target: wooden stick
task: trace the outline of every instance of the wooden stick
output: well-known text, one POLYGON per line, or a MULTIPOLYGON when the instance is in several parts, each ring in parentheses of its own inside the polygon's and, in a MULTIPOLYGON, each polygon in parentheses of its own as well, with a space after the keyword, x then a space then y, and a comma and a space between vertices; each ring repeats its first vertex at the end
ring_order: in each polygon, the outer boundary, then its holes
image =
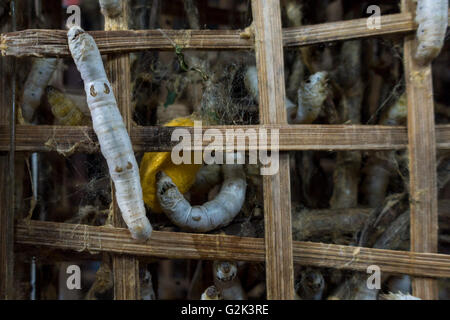
MULTIPOLYGON (((70 250, 84 254, 88 252, 95 254, 102 252, 150 257, 174 259, 218 260, 264 262, 265 256, 265 250, 264 239, 239 237, 235 236, 173 232, 153 231, 151 239, 143 244, 132 239, 127 229, 104 226, 99 227, 83 225, 38 221, 37 220, 17 222, 15 229, 15 240, 17 245, 26 245, 65 250, 70 250)), ((368 265, 378 265, 383 273, 406 274, 414 276, 420 276, 444 278, 450 277, 450 255, 378 249, 319 243, 295 241, 293 247, 294 263, 302 265, 360 271, 366 272, 368 265)))
MULTIPOLYGON (((393 150, 407 149, 408 141, 406 127, 360 125, 281 125, 241 126, 225 126, 203 127, 202 132, 212 128, 220 130, 224 135, 227 129, 241 130, 264 128, 268 130, 279 129, 279 143, 280 151, 299 150, 393 150)), ((97 137, 91 127, 67 127, 42 125, 38 126, 18 125, 16 131, 16 150, 30 152, 45 152, 58 150, 64 153, 83 152, 90 153, 99 152, 97 137)), ((171 142, 171 134, 175 128, 169 127, 132 127, 130 136, 135 152, 170 151, 177 142, 171 142)), ((450 125, 436 125, 436 145, 438 149, 450 149, 450 125)), ((9 151, 9 126, 0 124, 0 151, 9 151)), ((250 144, 247 139, 245 150, 264 149, 250 144)), ((210 141, 203 141, 203 148, 208 145, 210 141)), ((192 132, 193 128, 183 128, 192 132)), ((240 133, 235 133, 238 137, 243 135, 240 133)))
MULTIPOLYGON (((121 53, 155 49, 162 50, 174 50, 173 42, 187 49, 216 50, 230 49, 235 50, 245 50, 253 48, 253 41, 240 35, 243 30, 142 30, 136 31, 130 30, 122 31, 93 31, 89 32, 94 38, 102 54, 121 53)), ((314 44, 368 37, 413 32, 417 27, 411 13, 404 13, 381 16, 381 29, 367 29, 367 18, 358 19, 290 28, 283 29, 283 45, 289 47, 306 46, 314 44)), ((31 29, 22 31, 1 34, 0 48, 3 55, 22 56, 58 56, 62 57, 70 55, 67 44, 66 31, 62 30, 31 29)))
MULTIPOLYGON (((276 174, 263 176, 264 202, 266 263, 266 277, 267 299, 286 299, 293 300, 294 294, 291 217, 290 178, 289 159, 288 153, 280 153, 279 158, 279 170, 276 174)), ((264 124, 286 124, 285 97, 284 70, 281 19, 280 5, 278 0, 270 0, 264 1, 252 0, 253 23, 255 31, 255 51, 258 74, 259 99, 260 103, 260 122, 264 124)))
MULTIPOLYGON (((0 124, 6 128, 6 150, 9 154, 0 154, 0 299, 14 299, 14 295, 15 289, 13 285, 14 267, 14 185, 12 179, 14 175, 10 173, 11 167, 14 161, 14 158, 9 157, 14 150, 10 150, 15 147, 10 145, 11 129, 12 122, 10 113, 13 96, 13 74, 14 70, 11 66, 14 64, 13 59, 2 57, 0 61, 0 124)), ((8 22, 2 27, 2 31, 8 30, 13 26, 13 22, 8 17, 8 22)))
MULTIPOLYGON (((113 54, 108 56, 106 64, 106 70, 116 98, 119 110, 120 110, 129 133, 131 128, 131 102, 130 61, 129 54, 113 54)), ((124 255, 113 255, 113 262, 114 294, 114 300, 135 300, 140 299, 139 262, 134 256, 124 255)), ((128 1, 122 1, 122 14, 113 18, 105 16, 105 31, 128 29, 128 1)), ((114 186, 112 187, 113 215, 113 225, 116 227, 125 227, 125 223, 121 215, 116 199, 114 186)))
MULTIPOLYGON (((436 156, 433 89, 432 83, 431 64, 424 66, 418 65, 414 59, 416 44, 415 35, 405 37, 404 46, 404 65, 408 103, 408 129, 410 170, 410 209, 411 231, 411 251, 437 253, 438 239, 437 181, 436 174, 436 156)), ((438 290, 436 281, 423 278, 414 278, 412 282, 413 295, 423 299, 438 299, 438 290)), ((412 0, 402 0, 402 12, 414 12, 414 5, 412 0)))

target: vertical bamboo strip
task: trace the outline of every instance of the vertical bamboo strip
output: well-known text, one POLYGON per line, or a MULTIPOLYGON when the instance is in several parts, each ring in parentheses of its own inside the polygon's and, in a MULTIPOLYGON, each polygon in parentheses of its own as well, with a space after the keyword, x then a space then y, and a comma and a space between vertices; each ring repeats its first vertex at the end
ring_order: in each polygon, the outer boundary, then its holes
MULTIPOLYGON (((263 177, 264 197, 265 228, 266 268, 267 299, 293 299, 294 282, 293 277, 293 263, 291 217, 289 157, 288 153, 281 153, 279 161, 279 172, 275 175, 263 177)), ((252 0, 252 8, 255 33, 255 49, 258 73, 258 77, 260 109, 260 123, 265 124, 286 124, 284 71, 283 48, 280 5, 279 0, 252 0)))
MULTIPOLYGON (((405 37, 404 43, 404 64, 408 105, 408 126, 410 181, 411 251, 437 253, 438 233, 437 191, 436 162, 435 128, 434 117, 434 106, 431 64, 423 66, 418 65, 414 59, 416 47, 415 35, 405 37)), ((437 280, 415 277, 413 281, 413 295, 425 299, 438 299, 437 280)), ((402 12, 414 12, 414 5, 412 0, 402 0, 402 12)))
MULTIPOLYGON (((129 54, 117 54, 108 56, 106 64, 106 70, 121 113, 128 131, 130 134, 131 128, 131 104, 130 61, 129 54)), ((114 299, 119 300, 135 300, 140 299, 139 262, 135 257, 123 255, 113 255, 113 262, 114 294, 114 299)), ((128 29, 128 1, 122 1, 122 14, 116 17, 112 18, 105 16, 105 30, 124 30, 128 29)), ((116 227, 126 227, 117 204, 115 195, 114 185, 112 188, 113 210, 113 225, 116 227)))

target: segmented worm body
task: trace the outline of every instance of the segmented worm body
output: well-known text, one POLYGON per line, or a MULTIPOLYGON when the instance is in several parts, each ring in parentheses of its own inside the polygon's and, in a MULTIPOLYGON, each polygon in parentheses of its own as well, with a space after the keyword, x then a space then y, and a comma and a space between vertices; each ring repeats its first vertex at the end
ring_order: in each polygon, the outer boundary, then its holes
POLYGON ((214 281, 215 285, 221 294, 221 297, 225 300, 246 300, 246 295, 237 276, 237 262, 218 261, 214 261, 213 267, 213 271, 214 281))
MULTIPOLYGON (((304 124, 311 123, 319 116, 323 104, 326 99, 328 93, 327 86, 328 73, 324 71, 320 71, 310 76, 308 80, 303 82, 297 92, 298 96, 298 105, 296 105, 286 97, 285 102, 288 123, 297 124, 304 124)), ((244 81, 248 91, 257 102, 258 100, 258 85, 257 72, 256 68, 253 66, 246 69, 244 81)))
POLYGON ((448 0, 418 0, 416 12, 416 21, 419 25, 417 32, 418 45, 415 57, 418 61, 424 64, 428 63, 436 57, 437 57, 441 50, 445 39, 446 31, 448 24, 448 0))
POLYGON ((381 294, 380 296, 380 300, 421 300, 420 298, 413 296, 409 294, 405 294, 400 292, 396 293, 393 293, 391 292, 387 294, 381 294))
POLYGON ((122 0, 99 0, 100 5, 102 14, 105 16, 112 18, 117 16, 121 14, 122 10, 122 0))
POLYGON ((325 102, 327 95, 327 81, 328 73, 324 71, 320 71, 310 76, 308 80, 302 83, 298 91, 298 107, 294 110, 287 109, 289 123, 298 124, 303 124, 312 123, 319 115, 321 111, 323 103, 325 102))
POLYGON ((171 178, 161 171, 157 175, 157 196, 162 209, 173 223, 181 228, 196 232, 207 232, 229 224, 236 216, 240 211, 245 200, 246 188, 246 184, 245 173, 242 165, 238 164, 224 164, 222 167, 224 181, 220 190, 216 197, 200 206, 191 206, 189 202, 185 199, 173 182, 171 178))
POLYGON ((93 38, 79 27, 73 26, 68 33, 69 49, 84 82, 88 105, 91 113, 94 131, 96 132, 100 145, 101 151, 107 162, 110 174, 116 189, 117 202, 125 222, 134 238, 141 240, 148 239, 151 234, 152 228, 146 216, 138 168, 130 140, 121 115, 117 107, 117 103, 106 75, 99 50, 93 38))
POLYGON ((41 99, 50 80, 57 66, 57 58, 35 58, 32 65, 30 72, 25 83, 22 101, 22 115, 25 121, 30 122, 33 120, 35 111, 40 104, 41 99))
POLYGON ((296 294, 300 300, 321 300, 325 286, 325 281, 323 276, 321 272, 317 270, 311 269, 308 268, 302 272, 299 280, 295 287, 296 294))
MULTIPOLYGON (((362 185, 362 190, 370 207, 377 207, 384 201, 388 187, 390 178, 395 168, 395 151, 389 151, 385 152, 374 152, 373 155, 363 170, 366 175, 362 185)), ((384 125, 401 125, 405 123, 407 115, 407 105, 406 94, 402 94, 399 99, 382 114, 380 119, 379 124, 384 125)))
POLYGON ((214 285, 209 287, 202 293, 201 297, 201 300, 221 300, 221 298, 219 290, 218 290, 214 285))
POLYGON ((205 165, 197 172, 195 182, 191 189, 193 191, 197 193, 203 193, 207 192, 221 181, 221 172, 222 170, 220 165, 216 164, 212 164, 208 165, 205 165))

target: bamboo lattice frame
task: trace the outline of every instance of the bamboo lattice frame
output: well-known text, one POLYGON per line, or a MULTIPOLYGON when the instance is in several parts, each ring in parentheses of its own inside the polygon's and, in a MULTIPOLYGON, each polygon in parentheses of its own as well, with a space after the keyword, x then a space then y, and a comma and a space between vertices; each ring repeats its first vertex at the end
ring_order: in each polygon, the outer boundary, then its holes
MULTIPOLYGON (((95 135, 91 127, 73 127, 13 125, 14 113, 5 92, 1 93, 0 124, 0 194, 1 232, 0 279, 0 298, 11 298, 12 284, 13 244, 26 245, 73 251, 106 252, 114 255, 115 299, 133 299, 139 297, 138 262, 146 256, 183 259, 225 259, 260 262, 266 262, 267 298, 272 299, 293 299, 293 263, 315 266, 364 271, 369 265, 376 264, 385 272, 413 275, 413 294, 426 299, 437 299, 436 277, 450 277, 450 255, 437 254, 437 202, 435 148, 450 149, 450 125, 434 126, 431 66, 419 67, 413 61, 415 24, 413 17, 412 0, 402 0, 402 13, 382 16, 382 29, 368 30, 365 19, 359 19, 286 29, 282 30, 279 0, 252 0, 255 34, 255 40, 240 37, 241 30, 164 31, 168 36, 188 49, 255 49, 259 81, 261 125, 253 128, 277 128, 280 133, 280 171, 276 176, 264 177, 265 240, 222 235, 155 232, 147 243, 136 243, 122 227, 119 215, 115 215, 114 227, 96 227, 37 221, 17 222, 13 229, 13 201, 6 196, 8 177, 5 168, 9 168, 10 176, 14 177, 14 167, 8 164, 8 154, 13 159, 15 152, 42 152, 54 150, 45 143, 51 138, 59 149, 68 149, 76 144, 78 152, 99 152, 95 135), (291 241, 289 167, 287 150, 380 150, 409 149, 410 162, 411 216, 411 251, 396 251, 317 243, 291 241), (283 72, 283 47, 308 45, 319 43, 383 35, 400 33, 405 36, 404 55, 409 117, 407 127, 397 127, 354 125, 289 125, 285 124, 283 72), (417 71, 425 75, 419 83, 413 76, 417 71)), ((114 90, 136 151, 169 151, 173 145, 170 139, 172 128, 134 126, 131 122, 130 95, 124 85, 129 77, 129 52, 150 49, 173 50, 171 43, 157 31, 92 31, 102 53, 109 55, 107 67, 109 73, 115 73, 122 86, 114 90)), ((68 56, 65 30, 26 30, 2 34, 0 47, 5 56, 68 56)), ((235 126, 217 126, 221 130, 239 128, 235 126)), ((9 61, 14 59, 2 58, 2 67, 9 61)), ((250 145, 246 150, 257 149, 250 145)))

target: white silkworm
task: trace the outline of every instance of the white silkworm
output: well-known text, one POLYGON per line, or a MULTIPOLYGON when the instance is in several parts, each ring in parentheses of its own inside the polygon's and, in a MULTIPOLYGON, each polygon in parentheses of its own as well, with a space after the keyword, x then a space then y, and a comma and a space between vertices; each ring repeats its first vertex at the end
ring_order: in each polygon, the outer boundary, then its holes
POLYGON ((32 65, 30 73, 29 73, 26 81, 24 87, 22 102, 22 117, 28 122, 32 122, 36 108, 40 105, 41 98, 57 66, 57 58, 35 58, 32 65))
MULTIPOLYGON (((200 206, 191 206, 189 202, 184 198, 170 177, 163 172, 158 172, 156 177, 157 181, 157 197, 160 203, 162 209, 173 223, 181 228, 196 232, 206 232, 228 225, 236 216, 240 211, 245 200, 246 188, 246 184, 245 173, 242 165, 238 164, 223 164, 222 169, 224 180, 222 186, 216 197, 200 206)), ((234 155, 238 157, 242 155, 238 153, 234 155)))
POLYGON ((122 10, 122 0, 99 0, 100 5, 102 14, 105 16, 112 18, 117 16, 121 14, 122 10))
POLYGON ((154 290, 152 280, 152 276, 150 272, 151 271, 145 270, 144 274, 141 281, 140 290, 141 300, 156 300, 156 296, 154 290))
POLYGON ((448 0, 418 0, 416 15, 416 21, 419 25, 417 32, 418 45, 415 57, 418 61, 424 64, 428 63, 436 57, 437 57, 441 50, 444 42, 448 23, 448 0))
POLYGON ((96 132, 100 145, 101 151, 107 162, 110 174, 115 186, 117 202, 125 222, 134 238, 141 240, 148 239, 151 234, 152 228, 146 216, 138 167, 130 140, 121 115, 117 107, 117 103, 106 75, 100 53, 94 39, 81 28, 74 25, 68 32, 69 49, 84 82, 88 105, 91 113, 94 131, 96 132))
POLYGON ((321 300, 325 286, 325 281, 321 272, 317 270, 309 269, 309 268, 302 272, 299 282, 295 285, 295 290, 300 300, 321 300))
POLYGON ((204 165, 197 173, 195 182, 191 189, 193 191, 197 193, 202 193, 207 192, 221 181, 221 166, 217 164, 213 164, 209 165, 204 165))
POLYGON ((298 105, 296 113, 288 114, 288 123, 302 124, 311 123, 319 116, 323 104, 327 96, 327 84, 328 72, 322 71, 311 75, 307 81, 302 83, 298 91, 298 105))
POLYGON ((221 294, 221 297, 225 300, 246 300, 246 295, 237 276, 237 262, 218 261, 214 261, 213 267, 213 271, 214 281, 215 285, 221 294))
POLYGON ((219 290, 218 290, 214 285, 209 287, 202 293, 201 297, 201 300, 221 300, 221 298, 219 290))
POLYGON ((400 292, 396 293, 389 292, 391 293, 387 294, 381 294, 380 296, 380 300, 421 300, 420 298, 413 296, 409 294, 405 294, 400 292))
MULTIPOLYGON (((298 107, 286 97, 285 102, 288 123, 297 124, 303 124, 312 123, 317 118, 321 111, 323 103, 326 99, 328 93, 327 86, 328 73, 324 71, 320 71, 310 76, 308 80, 303 82, 298 90, 298 107)), ((258 88, 257 69, 253 66, 247 68, 245 75, 244 82, 247 89, 254 99, 259 102, 258 95, 259 95, 258 88)))

